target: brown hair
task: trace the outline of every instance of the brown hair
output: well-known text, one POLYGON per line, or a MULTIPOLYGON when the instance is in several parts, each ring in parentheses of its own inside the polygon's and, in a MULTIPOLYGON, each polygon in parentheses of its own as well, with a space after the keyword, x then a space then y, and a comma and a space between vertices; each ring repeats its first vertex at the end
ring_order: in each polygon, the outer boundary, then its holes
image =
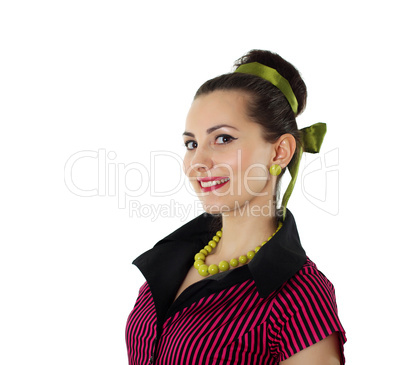
MULTIPOLYGON (((263 132, 263 137, 267 142, 274 143, 281 135, 289 133, 294 136, 297 145, 296 150, 290 164, 294 163, 295 157, 301 145, 300 135, 295 118, 305 109, 307 96, 307 90, 305 84, 296 68, 277 54, 264 50, 257 50, 255 49, 250 51, 235 62, 234 67, 236 69, 241 65, 253 62, 257 62, 275 69, 289 82, 298 102, 297 114, 295 115, 288 101, 282 92, 268 81, 258 76, 235 72, 221 75, 205 82, 196 92, 194 99, 204 94, 207 94, 217 90, 236 90, 245 92, 249 95, 246 113, 250 119, 262 126, 263 132)), ((274 200, 278 198, 281 178, 286 170, 286 167, 278 177, 274 200)), ((276 214, 278 217, 280 214, 277 209, 276 214)))

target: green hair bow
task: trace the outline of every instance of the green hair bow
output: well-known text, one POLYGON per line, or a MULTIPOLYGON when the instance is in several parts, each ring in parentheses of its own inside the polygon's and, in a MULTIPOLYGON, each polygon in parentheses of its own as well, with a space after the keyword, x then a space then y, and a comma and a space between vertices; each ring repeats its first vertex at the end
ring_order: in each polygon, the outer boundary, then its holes
MULTIPOLYGON (((283 220, 285 219, 286 213, 286 206, 294 188, 298 172, 302 154, 303 152, 314 153, 318 153, 326 133, 326 123, 317 123, 311 126, 301 129, 302 146, 298 150, 297 155, 288 166, 292 178, 283 197, 281 207, 283 210, 283 220)), ((285 96, 295 115, 297 115, 298 105, 297 99, 293 92, 291 86, 287 80, 279 74, 277 70, 257 62, 251 62, 238 67, 234 72, 250 74, 260 77, 268 81, 279 89, 285 96)))
POLYGON ((289 165, 288 168, 292 178, 285 192, 282 200, 281 209, 283 209, 283 220, 285 219, 286 213, 286 207, 295 185, 299 169, 301 159, 303 152, 313 153, 317 153, 319 152, 325 135, 327 130, 325 123, 317 123, 305 128, 300 130, 301 134, 301 140, 302 144, 299 149, 296 156, 289 165))

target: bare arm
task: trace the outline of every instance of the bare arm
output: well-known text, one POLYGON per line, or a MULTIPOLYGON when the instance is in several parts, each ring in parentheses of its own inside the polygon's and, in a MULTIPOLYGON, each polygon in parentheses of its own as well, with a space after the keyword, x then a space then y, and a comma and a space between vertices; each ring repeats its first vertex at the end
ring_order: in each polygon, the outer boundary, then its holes
POLYGON ((339 336, 337 331, 329 336, 313 345, 306 348, 287 359, 278 363, 281 365, 340 365, 340 353, 339 336))

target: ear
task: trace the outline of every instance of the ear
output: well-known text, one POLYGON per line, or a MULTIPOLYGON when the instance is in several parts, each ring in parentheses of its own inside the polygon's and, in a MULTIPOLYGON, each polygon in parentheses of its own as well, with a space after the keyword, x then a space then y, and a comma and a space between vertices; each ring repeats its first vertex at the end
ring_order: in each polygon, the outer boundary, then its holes
POLYGON ((286 167, 291 161, 296 149, 296 141, 293 135, 289 134, 282 134, 279 138, 273 145, 274 156, 272 162, 273 163, 280 165, 282 169, 286 167))

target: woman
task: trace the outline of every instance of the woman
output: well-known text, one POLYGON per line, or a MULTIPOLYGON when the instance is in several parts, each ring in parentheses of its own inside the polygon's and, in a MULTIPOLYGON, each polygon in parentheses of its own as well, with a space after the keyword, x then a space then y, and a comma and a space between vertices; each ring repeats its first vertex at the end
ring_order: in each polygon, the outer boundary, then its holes
POLYGON ((318 152, 326 130, 325 124, 320 123, 298 131, 295 119, 305 108, 307 92, 299 73, 292 65, 277 55, 267 51, 253 50, 237 61, 235 72, 217 77, 204 83, 197 92, 188 114, 183 139, 187 148, 183 167, 206 212, 176 230, 134 261, 146 278, 127 323, 126 339, 130 364, 298 364, 344 364, 343 345, 346 341, 345 332, 338 318, 333 286, 306 255, 301 245, 294 217, 286 207, 295 182, 302 152, 318 152), (279 182, 287 166, 291 172, 292 180, 278 209, 279 182))

